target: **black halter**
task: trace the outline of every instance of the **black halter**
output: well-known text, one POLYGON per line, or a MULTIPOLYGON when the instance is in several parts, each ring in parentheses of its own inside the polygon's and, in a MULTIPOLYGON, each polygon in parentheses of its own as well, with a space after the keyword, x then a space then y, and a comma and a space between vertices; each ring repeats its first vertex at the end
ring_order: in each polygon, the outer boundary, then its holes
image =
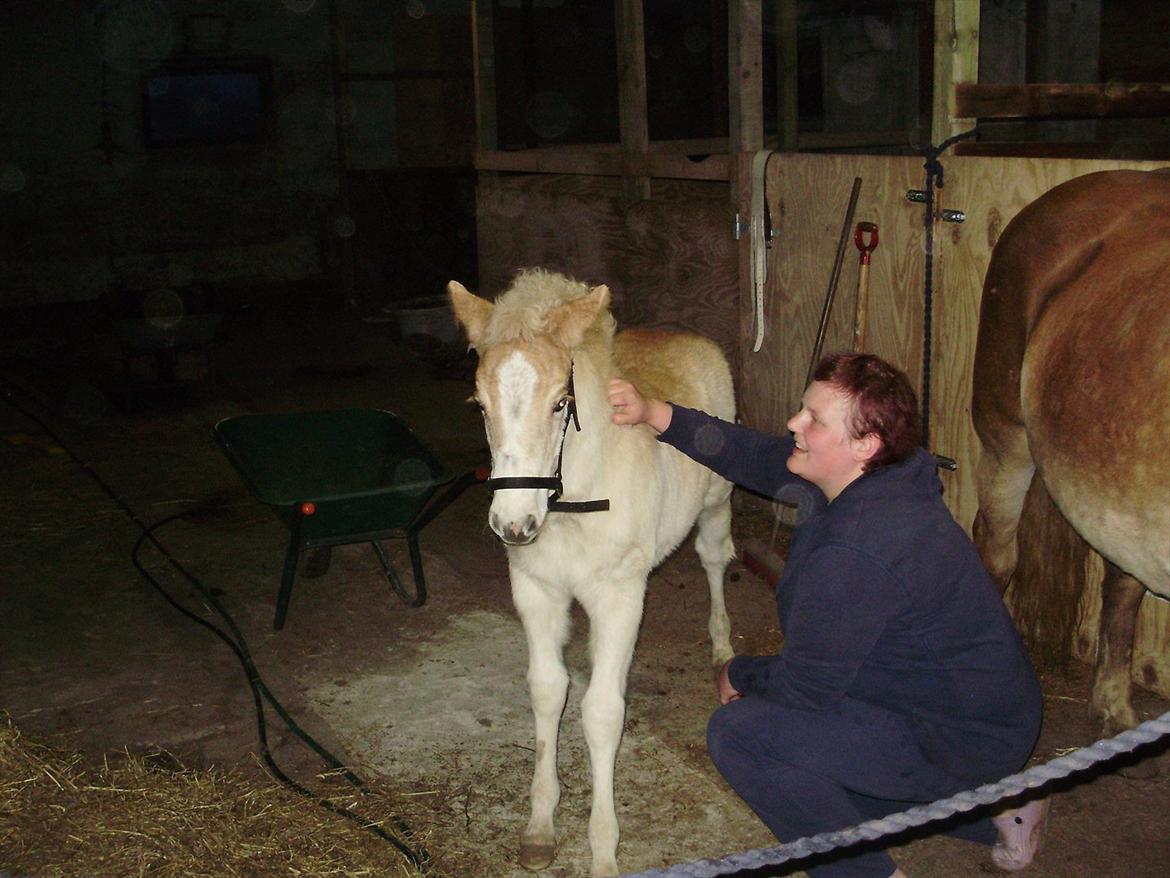
POLYGON ((562 475, 562 461, 569 422, 572 421, 577 432, 581 431, 574 394, 573 367, 571 363, 567 390, 569 399, 567 404, 568 412, 565 420, 555 473, 553 477, 513 477, 491 478, 485 480, 484 485, 491 491, 511 489, 536 488, 547 488, 550 492, 548 500, 548 511, 556 512, 584 513, 610 510, 610 503, 609 499, 585 501, 563 501, 559 499, 563 492, 562 475))

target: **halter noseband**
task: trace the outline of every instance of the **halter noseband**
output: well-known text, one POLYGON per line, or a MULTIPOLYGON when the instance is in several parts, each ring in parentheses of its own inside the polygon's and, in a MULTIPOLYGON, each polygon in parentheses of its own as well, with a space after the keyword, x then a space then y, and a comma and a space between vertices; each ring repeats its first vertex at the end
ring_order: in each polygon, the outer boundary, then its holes
POLYGON ((573 377, 573 366, 571 363, 569 376, 567 412, 554 476, 550 477, 527 476, 492 478, 485 480, 484 485, 489 491, 530 488, 547 488, 550 492, 548 500, 548 511, 555 512, 585 513, 610 510, 610 503, 609 499, 584 501, 563 501, 559 499, 563 492, 563 487, 561 474, 565 440, 567 436, 568 425, 571 420, 577 432, 581 431, 575 400, 573 377))

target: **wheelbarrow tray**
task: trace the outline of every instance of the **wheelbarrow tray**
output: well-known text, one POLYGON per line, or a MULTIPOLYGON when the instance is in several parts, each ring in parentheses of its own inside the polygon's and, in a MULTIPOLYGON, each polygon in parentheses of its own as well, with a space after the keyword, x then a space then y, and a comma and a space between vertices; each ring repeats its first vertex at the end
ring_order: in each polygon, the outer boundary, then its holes
POLYGON ((370 409, 252 414, 225 418, 214 425, 213 435, 253 495, 272 509, 291 531, 275 626, 282 627, 289 594, 301 551, 311 548, 371 541, 395 589, 405 600, 409 600, 376 540, 405 534, 409 541, 416 582, 415 606, 425 601, 425 588, 417 546, 417 532, 433 515, 423 515, 436 491, 454 478, 400 418, 390 412, 370 409))

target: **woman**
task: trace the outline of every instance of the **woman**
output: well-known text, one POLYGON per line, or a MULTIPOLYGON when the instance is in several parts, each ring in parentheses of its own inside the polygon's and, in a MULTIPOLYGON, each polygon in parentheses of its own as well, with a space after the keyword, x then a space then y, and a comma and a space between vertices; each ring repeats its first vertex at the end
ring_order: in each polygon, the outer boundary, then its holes
MULTIPOLYGON (((799 519, 776 593, 785 646, 778 655, 733 657, 717 674, 720 707, 708 723, 708 751, 722 775, 782 842, 849 826, 996 780, 1022 768, 1037 739, 1041 716, 1041 689, 1010 618, 974 547, 944 505, 934 457, 919 446, 921 430, 914 393, 902 372, 871 354, 837 354, 823 358, 784 439, 757 432, 664 401, 644 398, 630 383, 614 378, 608 390, 614 424, 649 424, 664 441, 748 490, 797 505, 799 519)), ((1036 801, 995 817, 967 818, 949 829, 960 837, 992 843, 995 864, 1014 870, 1029 865, 1037 849, 1047 802, 1036 801)), ((831 852, 806 869, 813 878, 905 878, 885 852, 868 845, 831 852)))

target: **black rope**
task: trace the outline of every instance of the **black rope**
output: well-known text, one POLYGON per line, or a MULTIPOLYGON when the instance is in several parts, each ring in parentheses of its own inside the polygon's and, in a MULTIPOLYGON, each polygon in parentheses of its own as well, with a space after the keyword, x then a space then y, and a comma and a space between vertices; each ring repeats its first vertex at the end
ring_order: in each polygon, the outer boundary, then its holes
MULTIPOLYGON (((139 572, 172 607, 210 631, 228 645, 242 665, 253 697, 257 721, 257 734, 263 761, 271 773, 280 783, 324 809, 353 822, 393 845, 416 867, 423 869, 430 863, 430 855, 423 847, 416 849, 383 828, 316 794, 290 777, 277 765, 269 750, 264 702, 268 703, 289 729, 329 765, 357 789, 364 792, 364 782, 306 732, 301 727, 272 693, 259 674, 245 640, 228 611, 207 587, 181 564, 154 535, 155 531, 170 522, 207 511, 207 503, 168 516, 148 526, 128 504, 87 461, 74 452, 44 420, 19 403, 7 387, 1 387, 4 399, 11 407, 36 424, 71 460, 85 471, 98 486, 142 532, 131 551, 131 561, 139 572), (179 604, 141 564, 138 553, 146 542, 150 542, 182 577, 194 586, 230 629, 231 634, 179 604)), ((398 831, 408 840, 413 840, 414 834, 402 819, 393 814, 390 819, 398 831)))
POLYGON ((974 128, 950 137, 937 146, 928 146, 923 153, 925 157, 925 202, 924 206, 925 252, 924 309, 922 386, 921 395, 922 423, 922 447, 929 447, 930 389, 932 350, 933 262, 934 191, 936 187, 940 189, 944 187, 944 169, 938 158, 956 142, 975 137, 979 130, 974 128))

